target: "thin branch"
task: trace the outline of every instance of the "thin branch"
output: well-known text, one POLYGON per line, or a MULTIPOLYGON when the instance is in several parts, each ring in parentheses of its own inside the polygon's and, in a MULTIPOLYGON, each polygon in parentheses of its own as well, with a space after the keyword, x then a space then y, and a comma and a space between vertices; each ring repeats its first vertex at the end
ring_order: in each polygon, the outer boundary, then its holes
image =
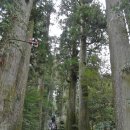
POLYGON ((31 42, 18 39, 9 39, 7 40, 19 41, 27 43, 31 43, 31 42))

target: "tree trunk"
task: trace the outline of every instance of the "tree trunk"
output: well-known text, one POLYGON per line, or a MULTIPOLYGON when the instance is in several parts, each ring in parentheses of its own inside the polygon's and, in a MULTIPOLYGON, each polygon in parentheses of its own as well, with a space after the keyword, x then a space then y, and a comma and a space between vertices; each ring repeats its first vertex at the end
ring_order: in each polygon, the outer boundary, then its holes
POLYGON ((38 80, 39 84, 38 89, 40 94, 41 100, 39 105, 40 107, 39 108, 40 112, 39 117, 39 130, 42 130, 43 114, 43 100, 44 96, 43 98, 44 92, 44 86, 43 79, 41 78, 39 78, 39 82, 38 80))
POLYGON ((70 73, 70 79, 69 94, 69 102, 68 106, 69 104, 68 111, 68 115, 67 115, 68 117, 67 128, 68 126, 67 130, 75 130, 77 129, 76 124, 76 91, 77 77, 77 73, 78 67, 77 62, 78 64, 77 57, 77 53, 78 55, 77 50, 76 43, 77 42, 73 43, 72 54, 72 61, 76 61, 74 63, 72 62, 70 73))
MULTIPOLYGON (((77 44, 75 40, 76 39, 73 39, 70 44, 72 44, 72 49, 71 60, 72 62, 70 68, 70 79, 69 94, 68 106, 67 119, 68 120, 66 126, 67 126, 67 130, 77 130, 76 117, 76 86, 77 82, 78 68, 78 61, 77 54, 78 56, 77 49, 77 44)), ((71 0, 72 8, 71 6, 72 10, 72 13, 75 13, 76 9, 76 2, 75 0, 71 0)), ((75 23, 75 21, 73 21, 72 26, 72 28, 76 26, 75 23)))
MULTIPOLYGON (((86 63, 86 36, 84 35, 85 33, 85 24, 83 19, 81 16, 81 32, 80 47, 80 54, 79 69, 79 130, 89 130, 90 126, 89 128, 89 123, 88 108, 88 87, 86 83, 83 81, 85 81, 85 77, 86 63)), ((83 6, 83 2, 81 0, 81 6, 83 6)))
POLYGON ((11 33, 7 43, 6 42, 6 47, 4 51, 5 55, 4 60, 5 60, 4 65, 0 65, 0 100, 0 129, 3 130, 20 130, 21 128, 22 115, 24 98, 26 85, 26 80, 27 82, 29 64, 30 54, 31 48, 29 44, 24 42, 16 41, 19 40, 26 41, 27 39, 27 28, 29 21, 30 13, 32 8, 33 2, 33 0, 31 0, 27 3, 26 4, 25 0, 21 0, 20 2, 18 1, 13 2, 20 8, 16 13, 16 18, 13 22, 12 30, 9 32, 11 33), (15 40, 10 40, 12 39, 17 39, 15 40))
POLYGON ((115 98, 116 116, 116 129, 119 130, 130 130, 130 122, 129 124, 130 118, 130 81, 130 75, 129 71, 130 65, 130 50, 127 31, 126 32, 126 27, 123 13, 120 11, 114 10, 113 6, 114 7, 116 6, 122 1, 118 0, 106 0, 107 10, 107 14, 108 30, 110 45, 110 55, 112 71, 113 80, 114 92, 115 98))
POLYGON ((75 103, 76 89, 76 83, 75 80, 74 82, 72 78, 71 84, 69 88, 69 103, 67 117, 68 121, 67 124, 68 122, 67 127, 68 127, 67 130, 76 130, 75 125, 76 125, 76 121, 75 108, 75 103))
POLYGON ((50 115, 49 117, 50 111, 52 115, 53 110, 50 110, 49 107, 49 102, 51 101, 52 103, 53 99, 53 96, 52 98, 53 94, 53 90, 49 89, 48 88, 48 93, 47 102, 48 102, 45 108, 45 112, 44 110, 45 114, 44 117, 44 128, 41 129, 45 130, 48 129, 48 120, 50 120, 50 115))
POLYGON ((86 39, 83 37, 82 37, 80 45, 80 55, 79 70, 79 130, 89 130, 89 123, 88 108, 88 91, 87 84, 84 83, 85 79, 84 72, 85 74, 86 64, 86 39))

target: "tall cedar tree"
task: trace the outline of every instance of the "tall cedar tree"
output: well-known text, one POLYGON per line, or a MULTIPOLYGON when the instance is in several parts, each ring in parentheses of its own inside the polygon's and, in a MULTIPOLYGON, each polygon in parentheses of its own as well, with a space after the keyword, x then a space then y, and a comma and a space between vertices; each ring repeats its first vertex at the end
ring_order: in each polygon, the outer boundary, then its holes
POLYGON ((129 130, 130 128, 130 122, 129 124, 130 116, 130 110, 129 112, 130 107, 129 103, 130 93, 129 81, 130 79, 129 74, 130 74, 129 70, 130 64, 129 55, 130 57, 130 47, 128 39, 128 34, 126 30, 126 24, 125 22, 123 10, 117 10, 120 8, 121 4, 124 1, 118 0, 107 0, 106 2, 107 10, 107 14, 108 30, 110 46, 110 53, 112 72, 113 82, 115 99, 116 115, 116 129, 119 130, 129 130))
POLYGON ((24 0, 20 0, 22 1, 13 1, 10 3, 10 7, 11 5, 13 10, 15 7, 15 12, 11 13, 12 18, 10 22, 12 22, 12 25, 8 35, 8 38, 3 41, 7 41, 6 42, 2 44, 5 44, 4 48, 2 48, 3 52, 2 59, 3 57, 4 62, 5 63, 0 65, 0 91, 1 89, 0 98, 0 104, 1 108, 0 115, 0 129, 13 130, 20 130, 21 128, 23 105, 25 92, 27 79, 28 75, 29 64, 31 48, 30 44, 29 44, 25 42, 17 41, 19 40, 28 41, 29 37, 27 35, 27 29, 29 22, 30 15, 33 3, 33 0, 27 2, 24 0), (13 39, 18 39, 16 40, 11 40, 13 39))

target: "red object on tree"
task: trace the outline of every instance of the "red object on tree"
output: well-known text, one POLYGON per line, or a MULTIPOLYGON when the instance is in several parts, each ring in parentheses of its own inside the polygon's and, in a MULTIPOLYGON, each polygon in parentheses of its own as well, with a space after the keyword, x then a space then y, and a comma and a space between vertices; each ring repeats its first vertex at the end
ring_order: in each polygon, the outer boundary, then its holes
POLYGON ((39 45, 39 43, 37 39, 33 38, 32 37, 29 41, 29 44, 33 46, 31 47, 38 47, 39 45))

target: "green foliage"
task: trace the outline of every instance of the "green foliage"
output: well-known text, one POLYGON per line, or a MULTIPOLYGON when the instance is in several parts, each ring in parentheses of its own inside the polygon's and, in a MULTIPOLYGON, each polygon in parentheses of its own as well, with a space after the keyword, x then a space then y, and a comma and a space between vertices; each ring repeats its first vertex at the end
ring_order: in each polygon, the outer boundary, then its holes
POLYGON ((35 88, 37 87, 29 86, 28 91, 27 89, 26 96, 24 105, 24 109, 23 114, 24 114, 23 119, 23 130, 34 130, 38 129, 40 124, 39 123, 40 119, 40 115, 44 113, 41 113, 41 104, 44 109, 42 110, 45 111, 47 109, 49 112, 53 106, 52 102, 48 101, 47 98, 48 93, 46 90, 41 96, 41 92, 37 90, 39 89, 35 88), (44 97, 43 95, 44 93, 44 97))
POLYGON ((35 129, 39 127, 39 115, 41 114, 40 111, 40 105, 42 98, 40 95, 40 92, 35 88, 28 90, 26 94, 25 102, 24 107, 24 112, 23 125, 23 129, 26 130, 37 130, 35 129))
MULTIPOLYGON (((62 0, 61 11, 59 14, 62 14, 66 16, 65 20, 61 21, 61 24, 63 31, 59 40, 60 44, 55 56, 55 54, 51 53, 51 47, 52 47, 50 39, 48 35, 48 31, 50 24, 50 17, 51 13, 55 11, 53 7, 54 6, 52 0, 43 1, 37 0, 36 4, 33 8, 31 18, 34 19, 35 24, 34 31, 34 37, 40 41, 40 45, 37 49, 33 48, 30 62, 31 66, 30 68, 28 82, 28 86, 25 99, 24 108, 23 126, 23 130, 37 130, 39 127, 39 122, 41 113, 40 109, 42 104, 42 111, 46 114, 42 118, 46 117, 47 114, 51 114, 54 106, 51 100, 53 97, 53 92, 55 89, 56 93, 57 112, 60 116, 62 113, 62 104, 64 106, 69 97, 63 97, 64 89, 67 89, 70 84, 72 69, 74 74, 78 74, 78 60, 79 46, 81 35, 80 31, 81 21, 81 17, 83 18, 85 25, 85 30, 84 34, 88 41, 87 45, 88 51, 87 65, 85 72, 83 72, 83 84, 88 87, 89 96, 88 100, 90 117, 90 125, 92 122, 94 129, 100 129, 100 128, 108 125, 112 127, 114 121, 113 114, 113 110, 111 77, 107 77, 104 75, 100 75, 99 71, 100 60, 94 51, 100 48, 96 46, 105 42, 104 32, 106 31, 106 17, 100 9, 100 6, 97 4, 92 4, 90 5, 86 4, 82 6, 76 1, 62 0), (38 83, 38 78, 42 78, 44 85, 44 92, 42 93, 37 89, 38 83), (56 67, 54 65, 54 60, 57 60, 56 67)), ((14 12, 20 12, 18 6, 14 6, 15 3, 11 4, 14 0, 2 0, 0 3, 0 17, 2 17, 2 21, 0 21, 0 35, 4 36, 12 26, 13 22, 17 16, 14 12)), ((122 4, 122 8, 126 8, 127 1, 122 4)))
POLYGON ((85 26, 85 32, 84 32, 87 37, 89 37, 90 41, 90 43, 95 43, 99 42, 97 43, 101 42, 101 44, 104 40, 103 32, 105 31, 106 27, 106 18, 102 11, 101 12, 100 5, 96 4, 92 4, 91 6, 89 5, 80 6, 77 12, 77 18, 79 21, 80 24, 80 18, 82 17, 86 25, 85 26))
POLYGON ((107 127, 108 128, 114 128, 115 126, 114 121, 115 123, 114 119, 114 115, 113 98, 112 87, 111 76, 109 75, 103 75, 103 76, 98 78, 98 79, 95 83, 90 86, 89 87, 89 110, 90 120, 91 126, 92 124, 95 130, 96 130, 107 127))
POLYGON ((11 27, 12 23, 11 24, 12 19, 11 21, 11 16, 13 8, 12 1, 9 1, 9 2, 6 0, 5 1, 3 0, 1 1, 0 2, 0 35, 3 36, 4 34, 5 32, 6 34, 6 30, 8 32, 11 27))
POLYGON ((127 23, 130 29, 130 4, 129 0, 123 0, 122 3, 121 7, 120 8, 124 10, 127 22, 127 23))
POLYGON ((97 71, 97 70, 91 68, 87 68, 84 73, 84 75, 87 80, 87 81, 91 82, 95 80, 93 79, 97 79, 99 75, 97 71))

